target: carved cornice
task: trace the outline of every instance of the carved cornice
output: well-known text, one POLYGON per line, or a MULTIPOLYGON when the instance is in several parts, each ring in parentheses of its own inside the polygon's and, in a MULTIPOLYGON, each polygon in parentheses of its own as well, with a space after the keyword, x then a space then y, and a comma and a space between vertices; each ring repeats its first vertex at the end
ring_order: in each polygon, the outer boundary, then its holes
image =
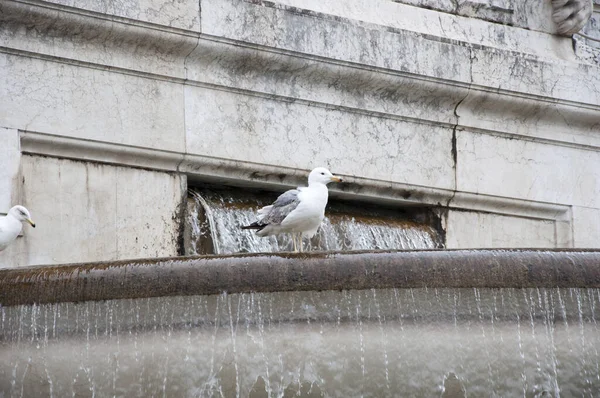
MULTIPOLYGON (((551 61, 525 54, 500 51, 475 44, 405 32, 415 45, 421 45, 423 54, 442 50, 437 45, 462 49, 455 59, 462 69, 459 75, 440 75, 424 66, 418 73, 402 68, 381 66, 367 60, 362 63, 289 49, 272 47, 250 42, 179 29, 37 1, 3 2, 3 27, 14 32, 25 31, 18 26, 34 24, 39 31, 35 34, 0 35, 0 52, 43 59, 58 62, 192 85, 207 85, 218 89, 243 92, 250 95, 269 96, 285 101, 306 101, 319 105, 375 114, 379 116, 452 126, 462 125, 463 121, 457 119, 455 109, 460 104, 463 111, 471 103, 509 120, 527 120, 528 114, 535 114, 535 122, 547 120, 547 125, 555 126, 557 113, 570 130, 574 127, 584 135, 598 129, 595 120, 600 109, 600 93, 594 91, 597 68, 566 62, 551 61), (484 76, 488 62, 498 66, 496 74, 484 76), (53 36, 51 46, 39 40, 45 35, 53 36)), ((467 127, 492 130, 503 124, 475 123, 472 117, 467 127)))
MULTIPOLYGON (((46 156, 81 161, 102 163, 118 166, 134 167, 159 171, 183 173, 192 181, 212 182, 232 185, 253 187, 278 191, 305 184, 306 176, 309 170, 304 170, 256 163, 130 146, 112 143, 64 137, 35 132, 21 131, 21 150, 24 155, 46 156)), ((467 210, 539 219, 568 222, 570 218, 570 206, 536 201, 525 200, 421 186, 340 174, 344 179, 344 183, 331 188, 331 196, 343 199, 367 201, 373 203, 381 203, 426 206, 439 206, 451 209, 467 210)))

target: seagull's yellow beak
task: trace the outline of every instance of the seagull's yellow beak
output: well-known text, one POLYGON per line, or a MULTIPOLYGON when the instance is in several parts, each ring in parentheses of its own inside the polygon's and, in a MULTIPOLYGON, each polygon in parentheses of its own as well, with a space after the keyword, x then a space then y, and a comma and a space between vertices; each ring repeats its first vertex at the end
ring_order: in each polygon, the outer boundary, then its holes
POLYGON ((35 228, 36 226, 34 222, 29 218, 26 219, 26 220, 31 226, 35 228))
POLYGON ((332 176, 331 178, 330 176, 330 180, 334 182, 341 182, 343 181, 342 178, 336 176, 332 176))

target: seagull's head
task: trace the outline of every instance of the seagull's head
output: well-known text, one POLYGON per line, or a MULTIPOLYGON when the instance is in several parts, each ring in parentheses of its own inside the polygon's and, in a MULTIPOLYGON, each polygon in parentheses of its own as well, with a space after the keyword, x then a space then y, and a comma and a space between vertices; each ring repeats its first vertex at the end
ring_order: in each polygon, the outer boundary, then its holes
POLYGON ((309 185, 314 183, 318 183, 327 184, 331 182, 342 182, 341 178, 333 175, 329 170, 323 167, 318 167, 311 171, 308 178, 309 185))
POLYGON ((29 212, 25 207, 18 205, 13 207, 9 210, 8 215, 13 217, 22 222, 28 222, 31 226, 35 228, 35 224, 31 218, 31 216, 29 212))

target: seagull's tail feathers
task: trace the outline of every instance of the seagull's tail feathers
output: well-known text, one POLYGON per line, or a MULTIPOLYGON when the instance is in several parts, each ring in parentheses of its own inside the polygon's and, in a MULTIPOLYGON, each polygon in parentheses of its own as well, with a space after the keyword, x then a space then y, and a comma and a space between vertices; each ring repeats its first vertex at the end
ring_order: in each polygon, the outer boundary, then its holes
POLYGON ((266 226, 265 224, 261 224, 260 221, 258 221, 251 224, 245 226, 241 226, 241 229, 255 229, 260 231, 261 230, 266 226))
MULTIPOLYGON (((263 207, 257 211, 257 221, 253 223, 246 226, 243 226, 240 228, 245 229, 253 229, 257 230, 257 234, 270 224, 266 223, 263 223, 263 219, 269 214, 273 207, 272 205, 268 205, 268 206, 263 207)), ((261 236, 260 233, 259 236, 261 236)))

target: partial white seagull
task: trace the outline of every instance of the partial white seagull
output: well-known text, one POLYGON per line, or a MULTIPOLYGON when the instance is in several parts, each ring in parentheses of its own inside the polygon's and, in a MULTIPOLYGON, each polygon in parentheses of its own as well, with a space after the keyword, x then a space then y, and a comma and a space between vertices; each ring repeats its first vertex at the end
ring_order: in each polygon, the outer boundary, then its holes
POLYGON ((32 220, 29 212, 24 206, 17 205, 10 209, 6 216, 0 218, 0 252, 7 248, 10 243, 15 240, 22 230, 22 222, 28 222, 31 226, 35 228, 35 224, 32 220))
POLYGON ((283 233, 291 233, 295 251, 302 250, 302 238, 305 236, 310 238, 315 235, 324 218, 325 210, 328 199, 328 193, 327 184, 331 182, 342 182, 341 178, 333 175, 330 171, 322 167, 318 167, 311 171, 308 178, 308 187, 300 187, 287 191, 280 195, 272 205, 266 206, 258 210, 258 221, 246 226, 242 226, 242 229, 257 229, 256 234, 261 237, 283 233))

